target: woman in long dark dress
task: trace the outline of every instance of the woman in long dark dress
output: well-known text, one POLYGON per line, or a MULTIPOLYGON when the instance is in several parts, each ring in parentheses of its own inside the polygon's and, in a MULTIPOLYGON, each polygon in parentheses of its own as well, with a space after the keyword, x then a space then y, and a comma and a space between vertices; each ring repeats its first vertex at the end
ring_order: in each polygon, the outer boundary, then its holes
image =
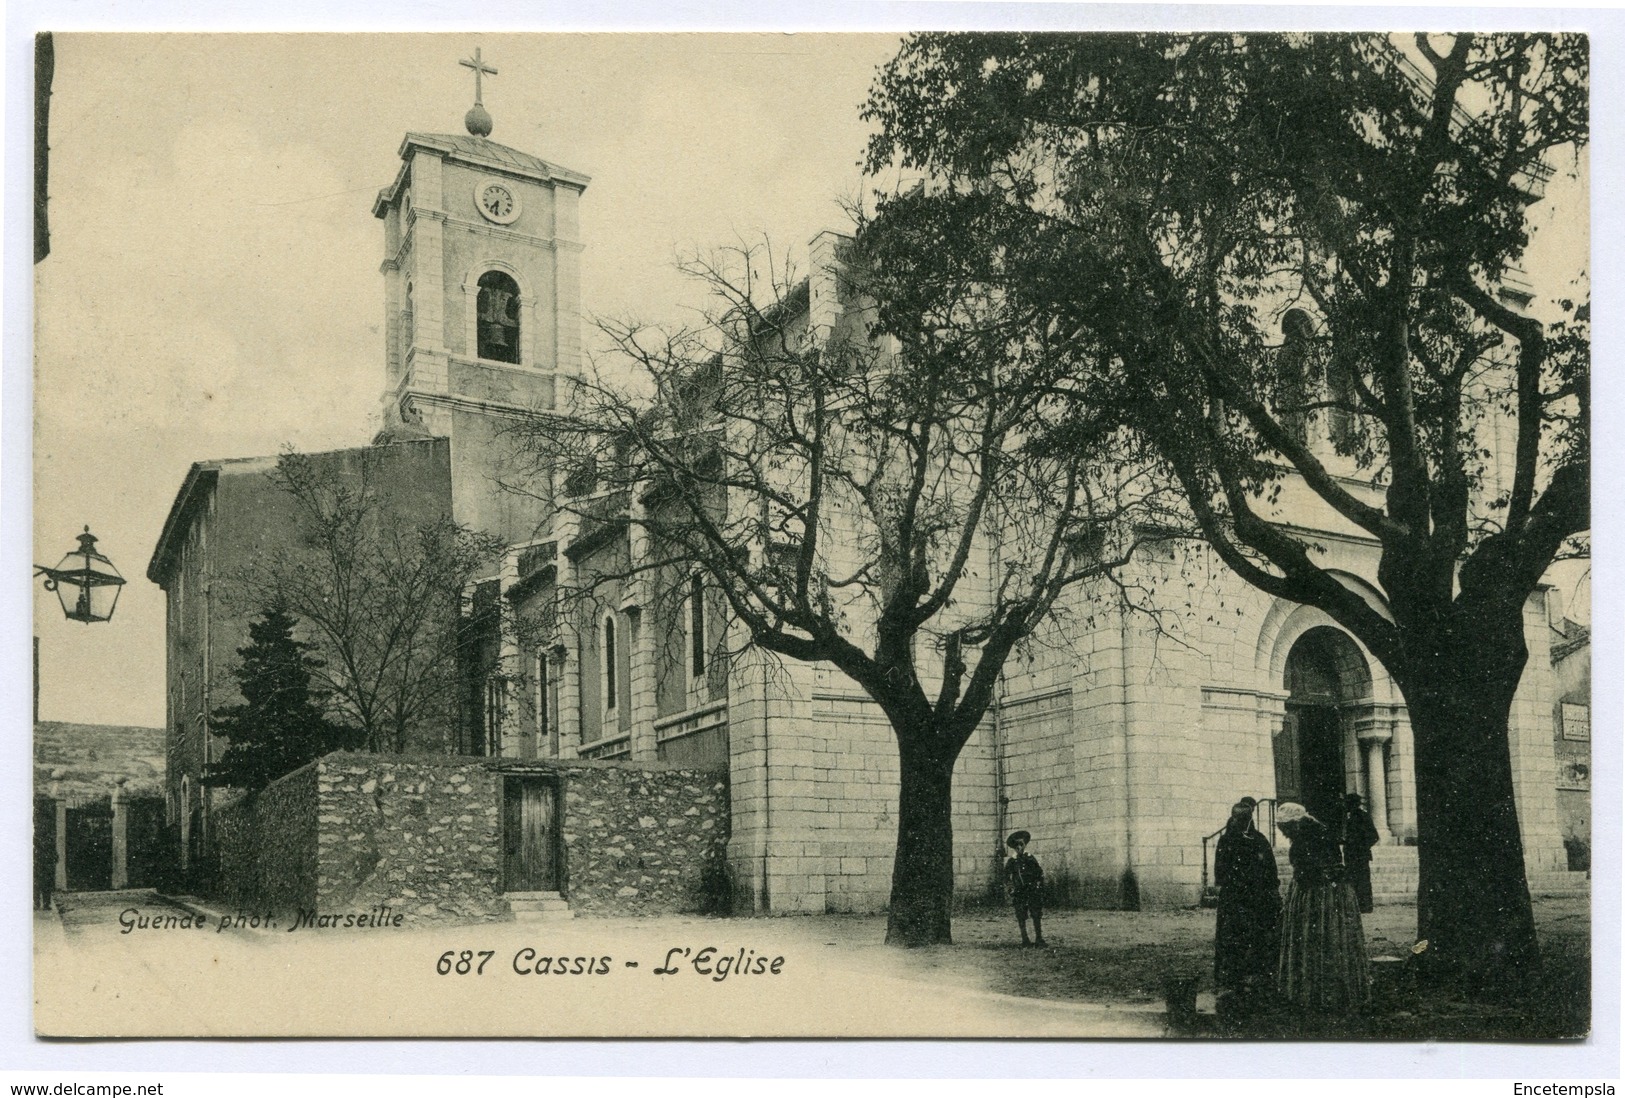
POLYGON ((1245 800, 1232 807, 1232 814, 1218 842, 1215 860, 1215 882, 1218 888, 1215 946, 1215 981, 1220 994, 1241 993, 1272 985, 1279 951, 1279 924, 1282 908, 1274 848, 1253 824, 1253 804, 1245 800))
POLYGON ((1276 982, 1278 991, 1289 1001, 1305 1009, 1320 1012, 1348 1012, 1361 1009, 1369 1002, 1370 974, 1367 950, 1356 898, 1345 877, 1336 838, 1298 803, 1281 803, 1277 811, 1277 825, 1289 840, 1293 878, 1287 890, 1282 920, 1282 936, 1276 982))

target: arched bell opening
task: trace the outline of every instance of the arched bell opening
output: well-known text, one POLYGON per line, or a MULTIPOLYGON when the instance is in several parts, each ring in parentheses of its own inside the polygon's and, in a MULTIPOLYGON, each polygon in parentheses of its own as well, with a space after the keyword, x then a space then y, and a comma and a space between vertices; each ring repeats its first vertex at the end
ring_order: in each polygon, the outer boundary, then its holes
POLYGON ((478 304, 477 353, 479 358, 516 364, 520 363, 520 290, 514 278, 499 270, 488 270, 478 278, 478 304))

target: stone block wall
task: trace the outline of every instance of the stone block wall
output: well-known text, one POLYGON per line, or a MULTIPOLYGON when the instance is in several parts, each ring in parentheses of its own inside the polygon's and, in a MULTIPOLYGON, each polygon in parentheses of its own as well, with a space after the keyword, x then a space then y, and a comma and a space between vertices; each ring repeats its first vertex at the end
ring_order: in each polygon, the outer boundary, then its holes
MULTIPOLYGON (((736 664, 728 700, 733 836, 730 851, 738 911, 779 914, 883 911, 888 901, 896 847, 899 782, 896 739, 881 709, 834 669, 785 662, 764 674, 759 665, 736 664)), ((992 719, 976 732, 961 752, 954 774, 953 813, 956 894, 963 903, 985 900, 996 882, 1000 861, 992 719)))
POLYGON ((1032 834, 1031 851, 1044 867, 1049 902, 1074 901, 1080 868, 1072 857, 1069 840, 1076 825, 1078 780, 1072 688, 1068 684, 1008 694, 998 718, 1002 743, 1005 807, 1005 833, 1023 828, 1032 834))
MULTIPOLYGON (((775 739, 771 809, 776 832, 787 820, 795 826, 801 848, 785 851, 777 863, 792 877, 804 878, 810 887, 808 911, 865 913, 884 910, 889 900, 896 847, 900 772, 896 736, 877 703, 853 691, 833 675, 811 696, 811 717, 775 739)), ((999 860, 991 722, 987 722, 964 746, 955 767, 952 786, 955 893, 961 903, 987 899, 998 878, 999 860)), ((781 889, 772 907, 776 911, 792 911, 791 894, 781 889)))
POLYGON ((1537 590, 1524 606, 1525 638, 1529 656, 1509 714, 1509 751, 1512 763, 1515 799, 1524 848, 1526 869, 1530 874, 1567 870, 1567 856, 1563 846, 1557 794, 1558 765, 1554 742, 1554 730, 1558 696, 1557 677, 1552 671, 1546 590, 1537 590))
MULTIPOLYGON (((1156 620, 1107 608, 1088 612, 1080 591, 1069 615, 1035 646, 1039 658, 1007 675, 1002 730, 1009 827, 1029 826, 1049 881, 1069 894, 1051 898, 1094 906, 1179 906, 1195 902, 1201 885, 1202 836, 1220 827, 1236 797, 1275 795, 1273 734, 1280 730, 1288 698, 1283 661, 1307 629, 1336 625, 1322 612, 1274 599, 1245 584, 1200 545, 1156 546, 1124 572, 1125 583, 1156 592, 1164 609, 1156 620), (1070 723, 1060 710, 1059 697, 1071 690, 1070 723)), ((1537 873, 1562 864, 1551 771, 1553 689, 1544 615, 1536 594, 1525 615, 1531 657, 1512 711, 1511 745, 1528 869, 1537 873)), ((1416 813, 1412 734, 1400 694, 1379 662, 1361 650, 1371 681, 1369 712, 1392 733, 1384 747, 1387 820, 1394 841, 1414 839, 1416 813)), ((1316 550, 1319 562, 1358 586, 1375 571, 1376 553, 1370 546, 1330 539, 1316 550)), ((1363 746, 1344 757, 1346 788, 1364 792, 1370 760, 1363 746)))

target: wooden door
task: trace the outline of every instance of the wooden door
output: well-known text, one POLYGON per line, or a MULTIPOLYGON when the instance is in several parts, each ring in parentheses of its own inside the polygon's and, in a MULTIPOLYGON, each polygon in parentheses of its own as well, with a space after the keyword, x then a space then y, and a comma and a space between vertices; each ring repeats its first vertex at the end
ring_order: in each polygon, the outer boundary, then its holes
POLYGON ((1322 822, 1335 830, 1340 819, 1344 792, 1344 770, 1342 752, 1342 727, 1337 709, 1326 706, 1306 706, 1299 711, 1298 732, 1301 774, 1301 792, 1305 807, 1322 822))
POLYGON ((1295 707, 1289 707, 1281 731, 1276 735, 1273 743, 1276 784, 1276 798, 1279 803, 1298 801, 1301 796, 1298 743, 1298 714, 1295 707))
POLYGON ((552 779, 544 777, 512 777, 505 782, 503 819, 505 890, 510 892, 555 891, 559 890, 559 838, 557 785, 552 779))

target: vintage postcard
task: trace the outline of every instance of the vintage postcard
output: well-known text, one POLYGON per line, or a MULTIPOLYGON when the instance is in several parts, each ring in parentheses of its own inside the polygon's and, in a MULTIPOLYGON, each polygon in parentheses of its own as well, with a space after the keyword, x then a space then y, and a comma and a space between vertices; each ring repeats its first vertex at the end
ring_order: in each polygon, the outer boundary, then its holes
POLYGON ((36 41, 34 528, 34 1030, 43 1037, 924 1037, 1578 1040, 1591 1032, 1589 42, 1583 34, 60 34, 36 41))

